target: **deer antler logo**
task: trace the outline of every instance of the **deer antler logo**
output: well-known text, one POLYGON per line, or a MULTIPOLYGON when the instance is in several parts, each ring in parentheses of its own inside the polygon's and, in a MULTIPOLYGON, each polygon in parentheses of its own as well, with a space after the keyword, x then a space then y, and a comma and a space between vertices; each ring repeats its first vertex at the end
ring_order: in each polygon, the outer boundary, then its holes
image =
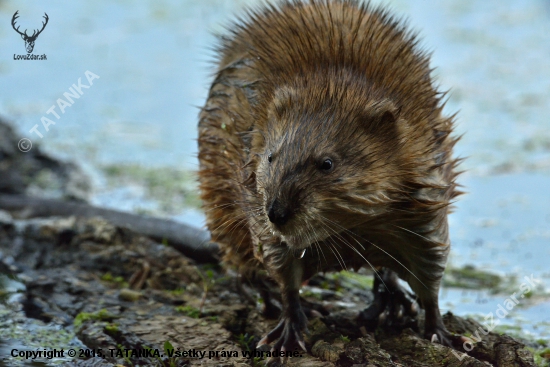
POLYGON ((16 29, 16 20, 19 16, 17 10, 12 18, 12 26, 16 32, 20 34, 22 38, 25 42, 25 46, 28 54, 32 53, 34 47, 35 41, 39 34, 43 31, 47 24, 49 19, 48 15, 45 12, 45 22, 43 22, 42 29, 38 30, 34 30, 33 34, 30 37, 27 33, 27 30, 24 32, 19 31, 19 25, 16 29))

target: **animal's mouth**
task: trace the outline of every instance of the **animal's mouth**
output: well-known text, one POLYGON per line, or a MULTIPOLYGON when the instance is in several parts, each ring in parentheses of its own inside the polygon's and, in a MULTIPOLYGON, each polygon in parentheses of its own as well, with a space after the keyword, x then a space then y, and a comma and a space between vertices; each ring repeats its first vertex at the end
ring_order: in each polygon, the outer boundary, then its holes
POLYGON ((296 249, 305 248, 309 246, 309 242, 307 239, 307 235, 297 226, 293 223, 287 223, 283 226, 271 224, 271 233, 275 236, 280 237, 281 241, 285 243, 290 247, 296 249))
POLYGON ((302 226, 293 225, 292 228, 274 229, 273 234, 280 237, 282 242, 286 243, 288 247, 297 250, 302 250, 307 248, 316 243, 320 243, 328 238, 329 234, 321 230, 314 230, 315 226, 310 225, 302 226))
POLYGON ((304 249, 308 247, 309 247, 310 243, 302 237, 298 236, 289 236, 281 235, 281 238, 282 242, 286 243, 289 247, 298 250, 304 249))
POLYGON ((271 220, 267 221, 272 235, 280 238, 281 242, 285 242, 289 248, 299 251, 326 240, 333 235, 337 235, 340 231, 332 226, 328 226, 322 221, 318 221, 315 217, 315 215, 298 212, 294 212, 288 221, 284 223, 275 223, 271 220))

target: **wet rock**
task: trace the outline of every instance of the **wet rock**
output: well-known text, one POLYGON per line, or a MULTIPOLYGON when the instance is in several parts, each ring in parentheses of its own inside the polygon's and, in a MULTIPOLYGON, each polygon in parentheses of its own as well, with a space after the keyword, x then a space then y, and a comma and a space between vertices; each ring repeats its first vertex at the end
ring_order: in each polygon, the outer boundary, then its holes
POLYGON ((329 343, 322 340, 318 340, 313 346, 311 350, 311 354, 316 357, 324 361, 327 361, 335 363, 340 360, 344 352, 344 349, 329 343))
POLYGON ((204 358, 189 358, 189 365, 210 365, 212 366, 222 364, 235 365, 241 363, 245 364, 248 360, 242 356, 240 348, 235 341, 232 341, 232 335, 218 323, 200 319, 196 319, 185 316, 166 316, 159 315, 139 323, 128 327, 129 330, 146 343, 153 345, 164 344, 168 339, 173 346, 181 351, 195 350, 199 351, 206 352, 204 358), (238 357, 222 357, 224 351, 229 352, 237 351, 239 355, 238 357))
POLYGON ((347 344, 345 348, 345 354, 342 361, 344 365, 356 365, 367 364, 373 367, 379 367, 394 366, 391 355, 387 352, 381 349, 372 334, 367 334, 366 336, 357 339, 347 344))
MULTIPOLYGON (((263 318, 258 307, 242 294, 235 278, 218 266, 197 265, 174 249, 103 221, 68 218, 33 220, 18 220, 16 226, 6 217, 1 221, 11 229, 0 231, 0 263, 15 270, 15 274, 26 286, 20 302, 27 317, 62 326, 66 330, 73 330, 87 348, 109 351, 102 360, 113 365, 154 365, 162 360, 163 365, 244 366, 262 362, 243 353, 254 353, 256 344, 278 321, 263 318), (180 355, 170 357, 166 350, 167 341, 180 355), (148 349, 157 351, 157 356, 139 354, 148 349), (202 356, 184 352, 204 352, 202 356)), ((522 343, 508 336, 488 333, 465 356, 462 352, 429 342, 412 329, 379 328, 374 335, 356 327, 357 311, 365 304, 355 304, 340 283, 339 291, 333 293, 336 300, 317 300, 333 312, 329 316, 310 319, 308 327, 311 333, 305 337, 308 351, 287 360, 287 366, 367 366, 372 367, 401 366, 534 366, 533 357, 522 343)), ((464 335, 474 335, 480 324, 448 314, 443 318, 449 330, 464 335)), ((97 359, 86 362, 76 360, 72 365, 92 366, 101 362, 97 359)), ((418 329, 423 327, 420 314, 418 329)))
POLYGON ((120 290, 119 297, 121 299, 125 301, 128 301, 133 302, 139 300, 142 296, 143 295, 139 292, 134 291, 125 288, 125 289, 120 290))
POLYGON ((468 356, 463 356, 462 360, 454 354, 452 349, 448 348, 436 343, 432 343, 427 340, 422 338, 411 330, 406 328, 400 335, 380 340, 380 347, 390 354, 393 362, 412 367, 437 366, 456 366, 487 367, 487 363, 468 356))
POLYGON ((116 367, 115 365, 109 362, 104 359, 99 357, 95 357, 87 360, 76 360, 62 364, 63 367, 116 367))
POLYGON ((534 365, 533 355, 526 348, 525 344, 507 335, 501 335, 497 333, 489 332, 487 325, 482 325, 474 320, 470 319, 462 319, 449 313, 444 316, 444 320, 449 329, 461 335, 472 335, 469 339, 469 343, 465 343, 458 354, 461 355, 466 352, 471 356, 483 361, 494 361, 495 365, 504 367, 513 366, 521 367, 534 365))
POLYGON ((10 125, 0 119, 0 193, 22 194, 60 198, 82 201, 88 201, 91 190, 90 180, 77 165, 54 158, 42 152, 39 146, 35 144, 29 152, 23 152, 18 149, 20 139, 10 125))

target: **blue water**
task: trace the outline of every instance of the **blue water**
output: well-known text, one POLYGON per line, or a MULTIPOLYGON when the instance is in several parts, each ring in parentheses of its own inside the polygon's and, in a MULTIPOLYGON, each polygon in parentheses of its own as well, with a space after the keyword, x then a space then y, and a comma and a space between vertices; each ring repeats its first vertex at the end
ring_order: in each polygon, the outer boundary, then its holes
MULTIPOLYGON (((123 187, 107 191, 99 167, 106 164, 139 163, 143 165, 195 169, 197 109, 204 102, 213 68, 211 46, 216 42, 211 32, 221 32, 226 21, 250 1, 112 1, 76 2, 78 1, 0 1, 0 115, 9 119, 16 125, 21 136, 41 144, 49 153, 81 161, 94 178, 96 187, 93 203, 131 210, 142 197, 123 187), (40 27, 44 11, 49 14, 49 24, 37 39, 34 54, 47 54, 48 61, 15 61, 12 55, 25 53, 23 42, 9 24, 16 9, 20 15, 18 22, 22 29, 40 27), (87 85, 86 70, 100 76, 58 119, 45 113, 80 78, 87 85), (43 115, 55 121, 46 133, 40 121, 43 115), (29 131, 37 124, 43 138, 29 131)), ((550 228, 550 125, 548 110, 550 95, 550 3, 546 0, 502 1, 446 0, 437 2, 396 0, 388 2, 397 13, 408 17, 411 26, 420 31, 425 47, 433 52, 434 74, 443 89, 451 89, 446 113, 458 112, 456 134, 465 134, 456 148, 457 154, 468 158, 462 166, 468 172, 459 179, 468 193, 457 202, 456 211, 450 218, 453 247, 451 258, 453 265, 472 264, 504 275, 515 274, 521 277, 533 273, 549 288, 550 228)), ((449 293, 453 311, 458 314, 481 312, 498 304, 498 298, 483 305, 449 293)), ((516 312, 531 326, 548 320, 549 300, 516 312)), ((199 225, 203 219, 198 211, 184 210, 175 218, 199 225)))

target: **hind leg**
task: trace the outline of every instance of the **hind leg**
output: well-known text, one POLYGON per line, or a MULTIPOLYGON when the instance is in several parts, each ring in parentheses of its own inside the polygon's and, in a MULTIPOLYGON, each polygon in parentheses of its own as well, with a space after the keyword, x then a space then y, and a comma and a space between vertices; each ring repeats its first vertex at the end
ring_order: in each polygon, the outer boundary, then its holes
POLYGON ((399 284, 397 274, 391 270, 386 268, 382 268, 375 276, 373 288, 374 299, 370 306, 364 310, 359 314, 358 321, 370 330, 374 330, 381 322, 388 325, 407 326, 411 326, 416 325, 416 320, 414 319, 417 314, 418 308, 413 295, 399 284))

